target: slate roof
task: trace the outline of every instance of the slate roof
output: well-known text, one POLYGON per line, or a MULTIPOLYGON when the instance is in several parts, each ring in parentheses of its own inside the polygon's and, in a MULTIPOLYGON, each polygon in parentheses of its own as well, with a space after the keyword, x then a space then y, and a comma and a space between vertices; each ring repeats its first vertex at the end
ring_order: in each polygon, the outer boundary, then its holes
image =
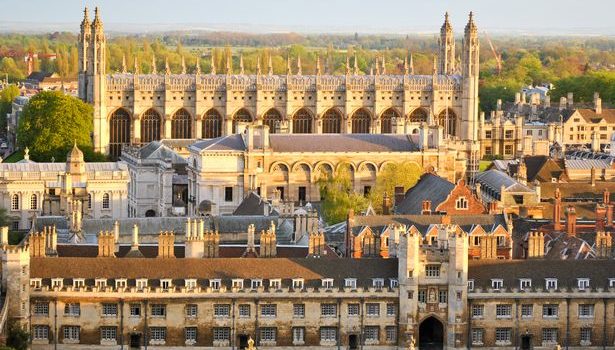
POLYGON ((566 169, 589 169, 593 168, 598 169, 608 169, 612 168, 612 163, 611 159, 564 159, 566 169))
POLYGON ((430 173, 423 174, 416 185, 409 189, 404 196, 404 199, 396 207, 396 214, 421 214, 422 210, 422 204, 423 200, 430 200, 432 210, 435 210, 439 204, 445 201, 450 193, 454 189, 455 185, 449 181, 437 175, 430 173))
POLYGON ((270 144, 273 150, 277 152, 340 152, 344 153, 351 152, 411 152, 419 150, 418 146, 412 139, 410 135, 376 134, 270 134, 270 144))
POLYGON ((181 156, 171 148, 167 146, 159 141, 154 141, 140 148, 138 152, 138 157, 141 159, 156 159, 165 160, 170 159, 173 164, 187 164, 186 159, 181 156))
POLYGON ((238 134, 234 134, 232 135, 222 136, 217 138, 209 139, 204 140, 196 142, 189 147, 190 149, 195 150, 199 152, 204 151, 244 151, 246 148, 245 144, 243 140, 242 135, 238 134))
MULTIPOLYGON (((66 163, 62 162, 54 163, 38 163, 31 161, 27 162, 7 163, 0 163, 0 172, 4 171, 15 172, 66 172, 66 163)), ((127 171, 127 165, 122 162, 90 162, 85 164, 86 172, 103 171, 127 171)))
POLYGON ((271 206, 267 201, 262 199, 257 193, 251 191, 242 201, 232 214, 235 215, 262 215, 271 214, 275 215, 277 214, 271 206))
POLYGON ((545 278, 558 278, 558 289, 565 287, 570 288, 577 288, 577 278, 590 278, 590 288, 608 288, 609 278, 615 278, 615 260, 538 260, 530 259, 528 260, 469 260, 469 268, 468 279, 473 279, 475 288, 480 287, 484 289, 491 288, 491 279, 503 279, 504 288, 519 288, 519 278, 532 278, 532 288, 545 288, 545 278))
POLYGON ((478 173, 476 176, 476 181, 480 183, 482 187, 483 186, 487 186, 499 194, 503 185, 506 190, 513 192, 534 192, 528 187, 520 183, 509 176, 505 173, 498 170, 492 169, 482 172, 478 173))

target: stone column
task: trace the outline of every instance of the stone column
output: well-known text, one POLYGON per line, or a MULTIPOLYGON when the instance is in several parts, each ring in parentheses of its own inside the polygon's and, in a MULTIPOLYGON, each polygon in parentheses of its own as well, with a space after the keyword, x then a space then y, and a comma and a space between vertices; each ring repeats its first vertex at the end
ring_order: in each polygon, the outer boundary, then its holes
POLYGON ((141 143, 141 129, 140 120, 136 114, 134 117, 133 115, 133 143, 137 145, 141 143))
POLYGON ((193 134, 195 135, 195 138, 200 139, 202 138, 202 120, 200 119, 196 119, 195 122, 195 129, 193 134))
POLYGON ((233 134, 234 130, 233 129, 233 121, 232 116, 227 116, 224 121, 224 131, 223 135, 229 135, 233 134))
POLYGON ((170 139, 172 135, 172 125, 171 118, 170 116, 166 116, 164 119, 164 130, 163 135, 165 139, 170 139))

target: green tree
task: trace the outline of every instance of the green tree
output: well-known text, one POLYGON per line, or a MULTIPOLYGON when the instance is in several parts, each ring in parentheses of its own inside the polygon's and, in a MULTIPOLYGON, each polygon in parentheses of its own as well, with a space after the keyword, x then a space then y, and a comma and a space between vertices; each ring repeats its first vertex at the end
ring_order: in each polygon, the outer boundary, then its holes
POLYGON ((15 322, 9 326, 8 335, 6 341, 6 345, 11 348, 15 350, 28 350, 29 340, 29 333, 20 326, 15 322))
POLYGON ((385 191, 391 198, 394 194, 395 187, 403 187, 405 191, 416 184, 423 171, 418 164, 411 162, 404 162, 402 163, 391 163, 385 166, 377 176, 375 185, 370 192, 369 199, 377 212, 381 212, 382 207, 383 198, 385 191))
POLYGON ((3 133, 6 131, 6 115, 11 112, 12 108, 12 101, 20 94, 19 88, 15 85, 10 84, 6 87, 0 91, 0 132, 3 133))
POLYGON ((18 145, 22 149, 26 147, 30 149, 31 158, 36 161, 49 161, 53 158, 57 161, 63 161, 72 144, 76 142, 83 150, 87 160, 92 160, 90 134, 93 128, 92 121, 92 107, 79 99, 57 91, 44 91, 31 98, 24 108, 19 124, 17 133, 18 145))
POLYGON ((326 222, 331 224, 343 221, 346 217, 351 209, 356 212, 360 212, 366 209, 368 205, 368 200, 362 195, 355 192, 354 190, 350 171, 348 166, 341 166, 339 170, 332 176, 326 176, 322 177, 318 180, 321 196, 324 198, 321 204, 321 208, 323 216, 326 222))

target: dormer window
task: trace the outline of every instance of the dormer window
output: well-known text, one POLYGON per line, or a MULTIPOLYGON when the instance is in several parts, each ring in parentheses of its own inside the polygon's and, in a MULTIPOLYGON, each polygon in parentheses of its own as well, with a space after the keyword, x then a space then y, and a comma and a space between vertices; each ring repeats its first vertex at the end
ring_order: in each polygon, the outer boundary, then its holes
POLYGON ((251 282, 251 287, 252 289, 256 289, 262 286, 262 279, 252 279, 251 282))
POLYGON ((219 279, 213 279, 209 281, 209 287, 213 290, 219 290, 221 287, 221 280, 219 279))
POLYGON ((81 279, 73 279, 73 288, 81 288, 85 286, 85 280, 80 278, 81 279))
POLYGON ((457 198, 456 203, 455 205, 457 210, 468 210, 468 201, 466 197, 462 196, 457 198))
POLYGON ((333 279, 327 278, 329 279, 322 279, 322 284, 321 284, 323 288, 328 289, 334 288, 333 287, 333 279))
POLYGON ((42 284, 42 279, 40 278, 32 278, 34 279, 30 279, 30 287, 34 289, 40 289, 42 284))
POLYGON ((115 282, 115 288, 118 289, 122 288, 126 288, 127 284, 127 280, 125 279, 116 279, 115 282))
POLYGON ((467 287, 468 291, 473 291, 474 289, 474 281, 475 280, 471 279, 467 281, 467 287))
POLYGON ((589 289, 590 285, 590 279, 588 278, 578 278, 577 281, 579 290, 584 290, 589 289))
POLYGON ((235 288, 239 289, 243 289, 244 281, 243 279, 233 279, 232 282, 232 287, 235 288))
POLYGON ((347 288, 356 289, 356 282, 357 282, 356 278, 346 278, 345 281, 345 287, 347 288))
POLYGON ((304 287, 304 279, 302 278, 296 278, 292 280, 292 288, 295 290, 302 290, 304 287))
POLYGON ((281 288, 281 280, 279 279, 273 279, 269 281, 269 288, 275 290, 277 290, 281 288))
POLYGON ((148 280, 146 279, 137 279, 136 282, 136 286, 138 290, 142 290, 148 287, 148 280))
POLYGON ((390 281, 390 287, 391 289, 396 288, 399 286, 399 283, 397 279, 393 278, 391 278, 390 281))
POLYGON ((160 286, 163 290, 168 291, 172 286, 172 280, 170 279, 161 279, 160 282, 160 286))
POLYGON ((531 279, 525 278, 521 278, 520 281, 520 289, 523 290, 531 288, 531 279))
POLYGON ((545 281, 545 285, 547 290, 556 290, 558 287, 558 283, 556 278, 546 278, 545 281))
POLYGON ((491 282, 492 289, 497 290, 499 290, 503 288, 503 280, 501 279, 492 279, 491 282))
POLYGON ((197 280, 195 279, 185 279, 185 285, 186 289, 187 289, 191 290, 196 289, 197 285, 197 280))
POLYGON ((380 289, 384 287, 384 279, 380 278, 374 278, 372 282, 374 288, 376 288, 380 289))
POLYGON ((105 279, 97 278, 99 279, 95 279, 95 285, 97 289, 101 290, 106 288, 107 284, 107 280, 105 279))

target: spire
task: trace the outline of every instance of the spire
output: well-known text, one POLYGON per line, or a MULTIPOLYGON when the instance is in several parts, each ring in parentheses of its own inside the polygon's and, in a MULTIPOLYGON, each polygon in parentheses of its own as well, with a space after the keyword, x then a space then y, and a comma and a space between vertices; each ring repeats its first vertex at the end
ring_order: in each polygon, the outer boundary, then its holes
POLYGON ((369 76, 370 75, 374 75, 374 71, 373 64, 370 68, 369 76))
POLYGON ((465 29, 466 34, 471 33, 476 33, 477 31, 477 27, 474 21, 473 17, 473 13, 472 10, 469 14, 469 19, 465 29))
POLYGON ((82 32, 89 31, 90 29, 91 23, 89 19, 89 13, 87 5, 84 9, 84 16, 80 26, 82 32))
POLYGON ((185 59, 183 55, 182 54, 181 60, 181 64, 182 70, 181 74, 186 74, 186 68, 185 59))
POLYGON ((256 73, 257 75, 261 75, 262 71, 261 73, 261 62, 260 55, 257 56, 256 73))
POLYGON ((156 61, 155 54, 152 54, 151 69, 152 69, 151 72, 153 74, 157 74, 156 61))
POLYGON ((412 54, 410 54, 409 67, 409 73, 412 75, 414 75, 413 58, 412 54))
POLYGON ((196 58, 196 62, 195 73, 196 75, 200 75, 201 74, 200 59, 200 54, 198 54, 196 58))
POLYGON ((138 62, 138 58, 139 57, 135 56, 134 63, 134 75, 139 74, 140 71, 138 62))
POLYGON ((171 74, 170 65, 169 67, 168 57, 165 57, 165 73, 166 75, 170 75, 171 74))
POLYGON ((347 54, 346 59, 346 67, 345 65, 346 71, 346 75, 350 75, 350 68, 349 57, 347 54))
POLYGON ((354 62, 353 66, 354 70, 354 75, 358 75, 359 74, 359 70, 358 65, 357 56, 355 52, 354 57, 354 62))
POLYGON ((375 61, 375 66, 376 70, 375 73, 376 75, 380 75, 380 71, 379 58, 380 57, 376 56, 375 61))
POLYGON ((287 59, 287 75, 292 75, 292 71, 291 64, 290 54, 288 54, 287 59))
POLYGON ((438 74, 438 72, 437 67, 438 69, 437 62, 437 55, 434 55, 433 58, 433 64, 432 73, 434 76, 438 74))
POLYGON ((102 31, 103 27, 102 21, 101 21, 99 13, 99 9, 97 6, 95 9, 95 15, 92 24, 93 29, 97 31, 102 31))
POLYGON ((321 64, 319 55, 317 55, 316 60, 316 76, 321 75, 321 64))
POLYGON ((269 76, 273 75, 273 69, 272 58, 271 53, 269 53, 268 60, 268 74, 269 76))
MULTIPOLYGON (((126 63, 126 58, 125 54, 123 54, 122 59, 122 71, 120 71, 124 74, 128 73, 127 72, 126 63)), ((136 63, 136 60, 135 61, 136 63)))
POLYGON ((301 59, 299 55, 297 58, 297 75, 302 75, 301 59))
POLYGON ((452 27, 449 21, 449 16, 448 12, 449 11, 445 12, 445 20, 441 28, 442 33, 443 32, 446 30, 452 30, 452 27))
POLYGON ((211 56, 211 69, 210 74, 215 75, 216 73, 216 69, 215 60, 213 54, 211 56))
POLYGON ((243 56, 244 55, 240 54, 239 67, 240 65, 240 75, 244 75, 244 69, 243 56))
POLYGON ((403 64, 404 71, 404 75, 408 75, 409 73, 408 58, 407 54, 404 59, 404 66, 403 64))
POLYGON ((227 75, 231 75, 232 73, 232 69, 231 62, 232 58, 231 53, 229 53, 227 54, 226 63, 226 73, 227 75))
POLYGON ((385 55, 383 55, 382 58, 382 74, 385 75, 386 73, 386 66, 385 55))

